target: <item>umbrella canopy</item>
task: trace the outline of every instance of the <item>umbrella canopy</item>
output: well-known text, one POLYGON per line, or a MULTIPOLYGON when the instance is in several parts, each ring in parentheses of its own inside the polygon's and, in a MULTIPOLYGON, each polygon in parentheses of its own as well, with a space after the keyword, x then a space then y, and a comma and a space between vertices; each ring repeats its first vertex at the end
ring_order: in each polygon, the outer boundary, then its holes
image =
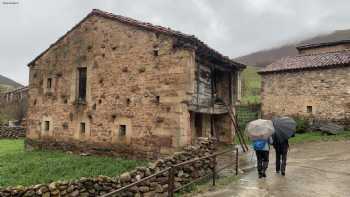
POLYGON ((273 118, 272 122, 275 129, 275 134, 274 134, 279 141, 283 141, 288 139, 292 136, 293 136, 296 131, 296 127, 297 125, 294 119, 293 119, 289 117, 276 117, 278 118, 273 118))
POLYGON ((246 130, 245 130, 247 134, 252 140, 263 139, 267 139, 274 133, 274 129, 273 124, 271 120, 267 120, 260 119, 253 121, 249 122, 247 126, 246 125, 246 130))

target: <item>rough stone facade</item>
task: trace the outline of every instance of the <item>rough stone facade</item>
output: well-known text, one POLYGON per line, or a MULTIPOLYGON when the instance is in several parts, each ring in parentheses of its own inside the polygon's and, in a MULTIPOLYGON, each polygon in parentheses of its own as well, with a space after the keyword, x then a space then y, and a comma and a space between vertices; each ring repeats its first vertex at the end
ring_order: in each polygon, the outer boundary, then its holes
MULTIPOLYGON (((167 34, 151 31, 96 15, 90 15, 30 64, 29 97, 27 119, 27 146, 52 148, 65 147, 83 147, 83 144, 92 144, 97 147, 119 147, 115 151, 141 152, 145 155, 155 155, 167 154, 179 148, 194 142, 196 136, 191 125, 190 111, 188 106, 196 92, 195 83, 199 57, 194 48, 183 46, 179 48, 177 41, 174 37, 167 34), (79 89, 79 71, 82 67, 87 70, 86 91, 86 98, 83 102, 78 99, 79 89)), ((230 137, 225 141, 232 141, 233 134, 232 125, 228 120, 220 126, 226 128, 220 132, 230 137)), ((238 69, 232 67, 230 72, 234 77, 239 73, 238 69)), ((225 82, 235 84, 234 80, 230 79, 225 82)), ((236 96, 231 96, 232 103, 236 96)), ((221 92, 230 92, 225 89, 221 92)))
MULTIPOLYGON (((340 56, 334 62, 341 60, 340 66, 334 63, 330 64, 331 60, 327 54, 331 54, 338 51, 344 51, 344 45, 331 46, 307 49, 303 55, 309 56, 313 54, 317 54, 317 67, 306 67, 313 64, 313 60, 304 62, 298 62, 298 69, 293 68, 293 64, 288 65, 294 69, 288 70, 287 66, 277 71, 262 73, 262 90, 261 94, 262 104, 262 112, 264 118, 270 118, 276 115, 281 116, 285 115, 292 116, 304 117, 311 121, 318 121, 335 122, 345 126, 350 126, 350 68, 345 55, 340 56), (303 67, 304 63, 307 66, 303 67)), ((267 71, 274 68, 267 67, 267 71)), ((344 54, 349 52, 345 50, 344 54)))
MULTIPOLYGON (((113 191, 156 173, 161 171, 173 165, 212 154, 215 150, 215 141, 203 139, 195 146, 187 146, 182 152, 178 152, 171 157, 160 159, 153 163, 148 167, 139 167, 132 171, 124 173, 117 177, 110 177, 102 176, 91 178, 81 178, 77 180, 69 181, 59 181, 48 184, 40 184, 28 187, 19 186, 19 187, 0 188, 0 196, 4 197, 17 196, 24 196, 31 197, 44 196, 42 197, 51 196, 74 197, 78 196, 91 197, 99 196, 113 191)), ((114 196, 126 196, 135 197, 139 196, 152 197, 167 197, 169 178, 168 171, 157 176, 114 196)), ((206 159, 176 168, 174 174, 174 185, 176 189, 196 179, 207 175, 212 172, 214 164, 212 159, 206 159)))

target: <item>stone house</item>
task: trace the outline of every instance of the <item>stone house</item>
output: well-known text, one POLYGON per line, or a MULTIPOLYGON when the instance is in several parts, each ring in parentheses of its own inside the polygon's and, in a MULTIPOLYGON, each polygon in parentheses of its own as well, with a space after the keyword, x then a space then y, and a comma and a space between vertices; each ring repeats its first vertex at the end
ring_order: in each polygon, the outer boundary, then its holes
POLYGON ((350 45, 350 41, 346 40, 334 41, 323 43, 309 43, 298 46, 299 55, 292 57, 287 57, 270 64, 259 72, 262 77, 262 90, 261 94, 262 104, 262 113, 265 118, 270 118, 275 115, 279 115, 300 116, 309 119, 312 123, 313 121, 322 122, 334 122, 346 126, 350 126, 350 45))
POLYGON ((158 157, 159 155, 171 153, 181 147, 194 143, 198 137, 216 136, 222 142, 231 143, 234 135, 234 129, 224 102, 234 110, 233 104, 239 100, 240 90, 240 73, 245 66, 235 62, 211 48, 193 36, 166 28, 98 10, 93 10, 80 22, 31 62, 28 65, 30 69, 26 148, 52 148, 101 154, 158 157))

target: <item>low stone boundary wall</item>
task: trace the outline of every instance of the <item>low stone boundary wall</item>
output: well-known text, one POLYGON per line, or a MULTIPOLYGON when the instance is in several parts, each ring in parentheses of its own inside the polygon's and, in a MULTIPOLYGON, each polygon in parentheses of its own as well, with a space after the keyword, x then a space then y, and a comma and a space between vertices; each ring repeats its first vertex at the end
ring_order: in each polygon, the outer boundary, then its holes
POLYGON ((149 146, 139 147, 141 146, 136 147, 128 144, 121 144, 105 142, 100 142, 82 141, 71 139, 63 141, 59 139, 57 140, 51 137, 33 140, 29 138, 25 138, 25 149, 29 151, 34 150, 55 150, 67 152, 72 152, 76 154, 98 155, 103 156, 121 157, 131 159, 146 159, 155 160, 161 157, 160 149, 158 147, 152 146, 156 149, 149 149, 149 146))
MULTIPOLYGON (((215 142, 207 139, 202 139, 197 146, 187 146, 182 152, 178 152, 169 157, 157 160, 148 167, 139 167, 132 171, 124 173, 120 176, 111 178, 112 177, 101 176, 94 178, 80 178, 79 180, 69 181, 59 181, 48 184, 43 184, 27 187, 20 187, 0 188, 0 196, 14 196, 21 197, 19 196, 33 197, 42 196, 46 197, 53 196, 69 196, 74 197, 81 196, 86 197, 91 196, 99 196, 110 192, 135 182, 143 178, 163 170, 173 165, 189 160, 210 155, 215 152, 215 142)), ((156 196, 163 197, 167 196, 168 182, 168 175, 167 172, 145 182, 133 187, 117 196, 138 196, 151 197, 156 196)), ((211 172, 210 169, 210 159, 206 160, 200 161, 181 167, 175 171, 175 187, 178 187, 198 178, 206 175, 211 172)))
POLYGON ((26 131, 25 128, 21 127, 12 127, 4 126, 0 126, 0 139, 5 138, 9 139, 13 139, 24 138, 25 136, 26 131))

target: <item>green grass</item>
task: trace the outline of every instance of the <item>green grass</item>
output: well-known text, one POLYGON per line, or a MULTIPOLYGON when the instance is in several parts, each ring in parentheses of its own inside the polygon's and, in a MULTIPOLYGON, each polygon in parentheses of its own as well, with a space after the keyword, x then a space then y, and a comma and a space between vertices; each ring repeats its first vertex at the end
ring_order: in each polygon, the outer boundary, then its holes
POLYGON ((0 94, 2 92, 9 91, 9 90, 13 89, 13 87, 8 85, 0 84, 0 94))
POLYGON ((145 165, 146 161, 137 161, 106 157, 90 156, 84 156, 74 155, 56 151, 40 151, 28 152, 24 151, 24 140, 0 140, 0 187, 21 185, 25 186, 43 183, 47 183, 59 180, 70 180, 82 177, 92 177, 100 175, 111 176, 115 176, 129 170, 141 165, 145 165))
POLYGON ((311 132, 300 134, 295 134, 297 135, 289 140, 291 144, 301 143, 317 141, 327 141, 346 140, 350 140, 350 131, 345 131, 345 132, 335 135, 329 135, 323 134, 319 132, 311 132))
POLYGON ((243 92, 242 102, 246 104, 247 103, 258 103, 261 101, 260 100, 261 78, 259 74, 256 72, 258 72, 258 68, 257 68, 249 66, 243 71, 242 76, 242 89, 243 87, 242 94, 243 92))

